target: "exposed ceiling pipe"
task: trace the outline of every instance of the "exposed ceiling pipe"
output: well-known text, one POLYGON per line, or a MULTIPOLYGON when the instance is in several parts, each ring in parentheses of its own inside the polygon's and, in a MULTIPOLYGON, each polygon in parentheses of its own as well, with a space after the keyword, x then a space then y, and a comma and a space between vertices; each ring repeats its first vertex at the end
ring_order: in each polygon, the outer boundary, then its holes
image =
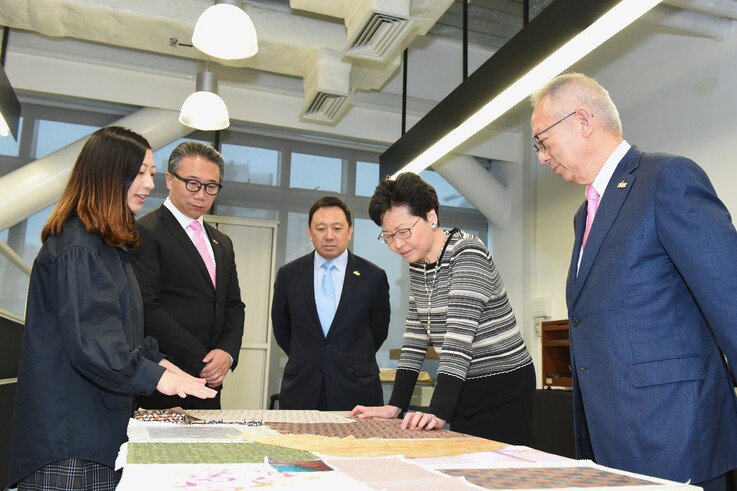
POLYGON ((735 21, 720 17, 716 17, 689 10, 685 10, 667 5, 661 5, 653 9, 645 16, 643 16, 643 20, 656 23, 658 26, 672 29, 681 34, 710 38, 720 41, 730 38, 735 32, 735 21))
POLYGON ((466 155, 455 155, 432 167, 468 200, 489 222, 500 228, 504 228, 509 223, 511 215, 511 199, 506 188, 480 164, 476 158, 466 155))
POLYGON ((737 1, 733 0, 664 0, 664 2, 672 6, 695 11, 705 14, 718 17, 723 17, 733 19, 737 19, 737 1))
MULTIPOLYGON (((26 165, 0 178, 0 230, 6 229, 24 220, 35 213, 49 206, 58 200, 71 172, 73 165, 87 138, 83 138, 59 150, 26 165)), ((185 127, 178 122, 178 112, 161 109, 144 108, 123 118, 112 124, 126 127, 138 132, 147 138, 153 148, 159 148, 190 133, 191 129, 185 127)))
MULTIPOLYGON (((259 42, 259 53, 251 58, 236 60, 213 60, 226 67, 245 68, 303 78, 308 74, 335 72, 333 63, 319 53, 324 50, 338 50, 348 68, 350 86, 341 95, 340 108, 347 107, 348 93, 380 90, 395 73, 399 65, 399 53, 419 35, 424 35, 451 4, 453 0, 292 0, 293 7, 343 18, 346 27, 336 22, 259 7, 247 3, 245 9, 255 25, 259 42), (348 50, 349 41, 355 49, 348 50)), ((197 16, 212 4, 212 0, 184 0, 153 2, 145 0, 1 0, 0 5, 0 24, 53 37, 66 37, 203 61, 208 57, 190 45, 197 16)), ((319 92, 317 100, 314 94, 306 94, 302 117, 318 103, 317 122, 336 124, 338 117, 331 120, 326 115, 339 115, 335 96, 319 92)), ((345 69, 336 71, 344 78, 345 69)), ((311 88, 314 81, 307 81, 311 88)))

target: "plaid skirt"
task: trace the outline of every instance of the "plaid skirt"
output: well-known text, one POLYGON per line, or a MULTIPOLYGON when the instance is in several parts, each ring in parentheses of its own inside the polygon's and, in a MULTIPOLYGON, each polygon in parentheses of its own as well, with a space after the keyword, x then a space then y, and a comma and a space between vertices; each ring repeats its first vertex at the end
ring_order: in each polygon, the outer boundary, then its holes
POLYGON ((61 491, 65 490, 104 491, 114 491, 121 477, 121 471, 116 472, 113 468, 94 462, 73 458, 71 459, 64 459, 47 465, 39 469, 18 483, 17 491, 61 491))

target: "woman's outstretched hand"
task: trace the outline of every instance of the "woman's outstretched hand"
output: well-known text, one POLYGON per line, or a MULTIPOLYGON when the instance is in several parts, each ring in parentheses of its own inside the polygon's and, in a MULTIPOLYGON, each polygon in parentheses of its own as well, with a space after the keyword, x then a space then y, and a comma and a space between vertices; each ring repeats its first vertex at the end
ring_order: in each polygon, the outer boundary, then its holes
POLYGON ((397 418, 401 413, 401 409, 395 406, 390 405, 378 406, 365 406, 357 405, 353 410, 349 412, 348 417, 355 417, 359 419, 390 419, 397 418))

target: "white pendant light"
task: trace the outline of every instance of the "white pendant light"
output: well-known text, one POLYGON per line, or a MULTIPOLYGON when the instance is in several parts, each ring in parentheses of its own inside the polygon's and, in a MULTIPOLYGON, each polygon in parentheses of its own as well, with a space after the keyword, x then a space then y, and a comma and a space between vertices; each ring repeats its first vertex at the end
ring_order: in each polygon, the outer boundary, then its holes
POLYGON ((217 80, 214 73, 208 70, 197 73, 196 91, 187 98, 181 108, 179 122, 185 125, 199 130, 208 131, 221 130, 229 127, 229 112, 224 102, 217 94, 217 80))
POLYGON ((196 24, 192 38, 192 44, 202 52, 216 58, 229 60, 247 58, 255 55, 258 50, 257 38, 254 25, 247 13, 241 8, 242 4, 241 0, 216 0, 215 4, 206 9, 199 18, 196 24))

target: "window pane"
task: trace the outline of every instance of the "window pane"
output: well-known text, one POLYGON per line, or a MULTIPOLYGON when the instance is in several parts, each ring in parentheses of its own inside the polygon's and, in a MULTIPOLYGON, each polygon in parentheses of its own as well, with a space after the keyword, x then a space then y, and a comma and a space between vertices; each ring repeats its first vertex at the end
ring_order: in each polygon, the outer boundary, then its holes
POLYGON ((308 236, 308 213, 302 213, 288 212, 288 223, 285 248, 286 250, 285 264, 290 262, 312 251, 313 248, 308 236))
POLYGON ((237 217, 258 219, 271 220, 276 220, 277 214, 276 210, 270 209, 260 209, 237 206, 225 205, 218 205, 216 203, 213 210, 214 215, 230 217, 237 217))
POLYGON ((222 153, 226 161, 225 172, 225 180, 230 181, 235 181, 254 184, 270 185, 272 186, 277 185, 277 174, 279 158, 279 152, 275 150, 237 145, 222 144, 222 153))
POLYGON ((390 290, 391 317, 388 337, 377 354, 377 364, 383 368, 396 368, 397 360, 389 360, 389 349, 401 348, 409 296, 408 265, 398 254, 392 253, 388 247, 376 239, 381 229, 370 219, 354 219, 354 229, 352 250, 356 254, 370 261, 386 271, 390 290))
POLYGON ((290 187, 297 188, 327 191, 340 192, 341 188, 341 181, 342 159, 298 153, 293 153, 291 161, 290 187))
POLYGON ((36 257, 42 245, 41 240, 41 231, 57 203, 54 204, 28 217, 26 221, 25 232, 25 238, 23 242, 22 250, 16 251, 27 263, 32 264, 36 257))
POLYGON ((380 171, 379 164, 375 163, 357 161, 356 166, 356 195, 370 197, 372 196, 379 181, 380 177, 379 178, 380 171))
POLYGON ((12 313, 21 318, 25 318, 25 307, 29 281, 29 277, 12 263, 2 254, 0 254, 0 308, 12 313))
POLYGON ((14 156, 18 156, 19 152, 20 142, 22 135, 20 132, 22 128, 23 118, 21 117, 19 121, 19 130, 18 140, 17 142, 10 133, 7 137, 0 137, 0 155, 14 156))
POLYGON ((69 144, 85 138, 98 129, 100 127, 53 121, 38 120, 38 136, 35 155, 37 159, 42 158, 51 153, 69 144))
POLYGON ((434 171, 427 171, 427 170, 420 173, 421 178, 434 187, 437 193, 440 204, 441 205, 475 209, 475 207, 459 192, 438 173, 434 171))
POLYGON ((176 146, 186 141, 198 141, 205 144, 210 144, 210 142, 200 140, 196 140, 188 138, 180 138, 161 148, 155 149, 153 153, 157 171, 158 172, 167 173, 169 157, 176 146))
POLYGON ((144 202, 143 206, 139 212, 135 217, 140 218, 152 211, 159 208, 163 203, 166 199, 163 197, 153 196, 149 196, 144 202))

